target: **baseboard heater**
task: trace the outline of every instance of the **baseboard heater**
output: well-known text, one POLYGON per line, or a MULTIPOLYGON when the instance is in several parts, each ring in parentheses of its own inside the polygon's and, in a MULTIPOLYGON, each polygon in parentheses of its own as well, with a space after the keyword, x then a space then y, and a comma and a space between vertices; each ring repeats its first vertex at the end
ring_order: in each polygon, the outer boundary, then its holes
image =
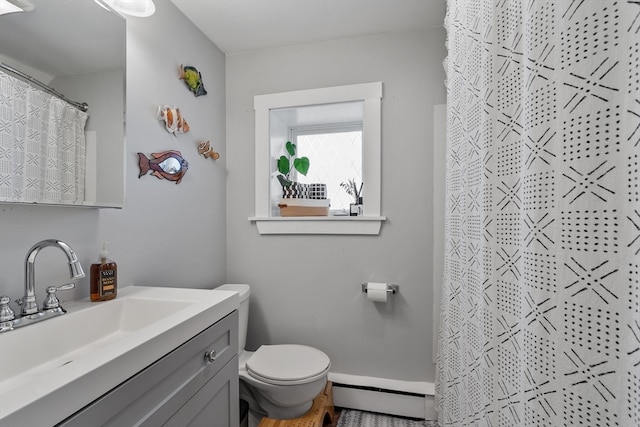
POLYGON ((329 378, 333 385, 333 400, 336 407, 381 413, 411 418, 431 420, 437 419, 434 403, 434 388, 432 383, 423 382, 401 381, 379 378, 350 375, 346 374, 330 373, 329 378))

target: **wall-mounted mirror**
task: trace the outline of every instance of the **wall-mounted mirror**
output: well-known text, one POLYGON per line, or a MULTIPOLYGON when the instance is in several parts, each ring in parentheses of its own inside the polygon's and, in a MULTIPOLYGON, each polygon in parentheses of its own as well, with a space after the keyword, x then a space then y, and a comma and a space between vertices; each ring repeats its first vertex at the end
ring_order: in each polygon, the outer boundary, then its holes
MULTIPOLYGON (((79 205, 105 207, 122 207, 124 203, 124 143, 126 48, 126 20, 106 6, 94 1, 60 0, 27 0, 34 7, 27 11, 0 15, 0 61, 12 69, 38 80, 74 102, 86 102, 89 106, 85 127, 86 135, 86 162, 83 195, 79 205)), ((0 73, 29 83, 29 79, 0 67, 0 73)), ((6 183, 9 178, 0 166, 0 186, 6 183)), ((0 202, 32 202, 3 197, 0 202)), ((7 105, 2 104, 3 112, 7 111, 7 105)), ((0 163, 2 160, 2 149, 0 145, 0 163)), ((0 144, 7 144, 5 137, 0 144)), ((37 86, 31 82, 29 87, 37 86)))

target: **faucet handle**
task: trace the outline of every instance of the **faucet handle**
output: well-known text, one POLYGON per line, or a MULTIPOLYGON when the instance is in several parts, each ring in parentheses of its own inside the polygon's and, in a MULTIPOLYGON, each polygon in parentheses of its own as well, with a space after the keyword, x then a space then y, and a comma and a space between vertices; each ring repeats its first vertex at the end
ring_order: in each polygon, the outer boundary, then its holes
POLYGON ((7 296, 0 296, 0 322, 7 322, 15 319, 15 312, 10 308, 9 304, 12 300, 7 296))
POLYGON ((43 310, 55 309, 60 307, 60 303, 58 297, 57 299, 56 292, 59 290, 69 290, 75 288, 75 283, 69 283, 67 284, 56 287, 57 286, 51 286, 47 287, 46 292, 47 292, 47 296, 43 304, 43 310))

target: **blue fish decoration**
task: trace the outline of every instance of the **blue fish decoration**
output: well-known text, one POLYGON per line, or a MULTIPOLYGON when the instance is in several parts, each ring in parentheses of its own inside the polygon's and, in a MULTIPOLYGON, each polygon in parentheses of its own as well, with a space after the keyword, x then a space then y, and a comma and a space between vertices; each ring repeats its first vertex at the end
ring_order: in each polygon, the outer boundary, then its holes
POLYGON ((139 167, 140 169, 139 178, 146 174, 151 170, 153 175, 160 179, 166 179, 179 184, 186 173, 188 169, 189 164, 181 155, 179 151, 171 150, 159 153, 152 153, 150 159, 142 153, 137 153, 139 157, 139 167))
POLYGON ((195 67, 191 66, 183 66, 181 63, 180 68, 180 74, 179 78, 184 81, 188 88, 193 92, 196 97, 208 94, 204 87, 201 74, 195 67))

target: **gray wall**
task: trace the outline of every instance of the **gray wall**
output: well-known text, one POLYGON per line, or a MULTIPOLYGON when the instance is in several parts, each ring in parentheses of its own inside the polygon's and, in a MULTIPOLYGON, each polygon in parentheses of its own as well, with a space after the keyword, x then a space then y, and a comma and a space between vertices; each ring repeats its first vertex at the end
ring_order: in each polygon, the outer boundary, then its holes
POLYGON ((265 343, 302 343, 320 348, 331 357, 333 372, 402 380, 433 381, 432 348, 432 207, 433 105, 445 103, 443 60, 445 56, 445 33, 441 27, 428 30, 395 33, 232 55, 227 57, 227 163, 229 172, 227 183, 227 280, 252 284, 252 295, 248 347, 253 348, 265 343), (388 216, 379 236, 260 236, 247 218, 254 215, 254 123, 253 96, 261 94, 374 81, 383 81, 382 140, 382 214, 388 216), (400 284, 400 293, 382 306, 367 301, 359 285, 367 281, 391 282, 400 284))
MULTIPOLYGON (((108 240, 111 254, 118 264, 120 286, 132 284, 190 287, 211 287, 226 281, 225 190, 226 158, 225 137, 225 55, 198 30, 169 1, 157 1, 157 13, 148 19, 128 18, 127 67, 127 92, 126 207, 122 210, 13 205, 0 205, 0 293, 15 299, 22 296, 24 279, 24 258, 30 246, 43 238, 59 238, 71 244, 88 272, 88 267, 96 259, 102 240, 108 240), (138 151, 147 154, 178 149, 190 163, 189 171, 179 185, 148 175, 138 179, 138 151), (191 126, 191 132, 175 137, 166 132, 155 116, 159 104, 178 105, 191 126), (202 73, 209 95, 196 98, 177 77, 180 63, 196 66, 202 73), (197 141, 207 138, 222 156, 216 163, 197 154, 197 141)), ((68 273, 62 252, 48 248, 41 252, 36 263, 37 287, 41 302, 45 285, 61 284, 68 280, 68 273)), ((66 293, 65 299, 88 297, 88 279, 84 279, 77 290, 66 293)))
MULTIPOLYGON (((442 60, 445 54, 443 29, 374 36, 230 56, 226 57, 182 16, 169 1, 157 1, 157 13, 149 19, 128 19, 126 206, 122 211, 60 207, 0 205, 0 294, 21 297, 24 279, 23 264, 27 249, 40 239, 54 237, 69 241, 86 267, 96 258, 102 239, 110 241, 110 252, 119 265, 119 285, 135 284, 192 287, 208 287, 225 282, 251 283, 253 291, 249 344, 253 348, 262 343, 298 342, 317 346, 331 355, 334 372, 407 380, 433 381, 435 371, 430 363, 432 335, 431 226, 433 105, 444 103, 442 60), (379 236, 260 236, 247 218, 253 215, 253 96, 266 93, 374 81, 384 82, 383 112, 382 211, 388 218, 379 236), (172 149, 180 150, 192 166, 180 185, 147 176, 138 179, 137 152, 152 153, 172 149), (178 105, 193 130, 176 138, 168 134, 155 116, 158 104, 178 105), (359 286, 363 281, 384 281, 400 283, 400 293, 382 308, 367 301, 359 286), (195 98, 176 77, 179 63, 194 65, 202 72, 208 96, 195 98), (216 162, 198 156, 195 146, 200 139, 209 139, 223 157, 216 162), (227 100, 225 108, 225 71, 227 100)), ((39 295, 49 283, 64 283, 68 276, 61 252, 48 248, 39 255, 36 270, 39 295)), ((88 297, 88 279, 84 279, 79 289, 67 294, 67 299, 88 297)))

